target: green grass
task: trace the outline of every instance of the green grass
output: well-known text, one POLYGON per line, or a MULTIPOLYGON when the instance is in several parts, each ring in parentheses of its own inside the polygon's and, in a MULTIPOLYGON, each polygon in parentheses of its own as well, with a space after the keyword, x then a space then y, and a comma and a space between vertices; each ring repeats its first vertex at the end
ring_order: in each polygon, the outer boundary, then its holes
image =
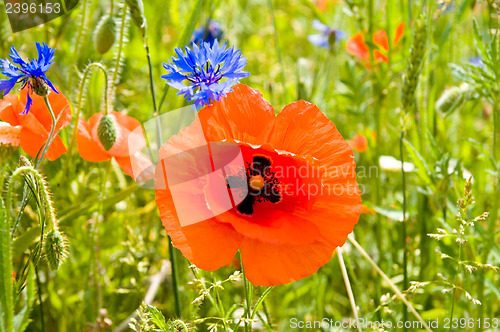
MULTIPOLYGON (((452 330, 482 331, 477 320, 497 318, 500 330, 500 275, 485 265, 500 266, 499 171, 499 105, 500 59, 492 30, 499 25, 492 2, 456 1, 447 12, 438 12, 439 4, 427 1, 330 1, 325 12, 307 0, 203 1, 147 0, 144 4, 155 96, 159 104, 166 85, 160 77, 165 71, 161 64, 173 55, 174 47, 185 44, 193 29, 204 24, 210 16, 222 24, 227 42, 240 48, 249 61, 246 70, 252 74, 241 82, 259 90, 277 111, 297 99, 309 100, 327 114, 346 140, 361 132, 368 137, 368 151, 355 154, 363 203, 379 211, 376 215, 363 214, 354 230, 354 237, 387 276, 404 293, 406 277, 411 290, 405 295, 425 321, 440 319, 439 332, 450 317, 476 321, 473 325, 452 330), (397 45, 391 45, 390 62, 366 67, 346 52, 344 39, 330 52, 308 43, 307 36, 316 32, 311 25, 314 18, 346 32, 349 37, 360 31, 388 30, 390 36, 400 21, 406 22, 405 38, 397 45), (414 22, 422 12, 428 31, 411 108, 401 97, 413 41, 414 22), (436 108, 436 102, 447 88, 458 86, 465 81, 477 88, 448 113, 436 108), (414 164, 418 170, 404 173, 379 168, 378 158, 384 154, 414 164), (470 57, 480 55, 481 48, 492 57, 492 66, 483 72, 466 67, 470 57), (463 197, 466 184, 463 169, 474 177, 471 188, 474 199, 466 208, 457 208, 457 201, 463 197), (488 211, 490 216, 460 230, 461 219, 468 222, 488 211), (449 235, 437 241, 426 234, 437 234, 439 228, 449 235), (459 238, 468 240, 459 246, 452 229, 459 231, 459 238), (477 33, 474 37, 473 20, 477 21, 477 33), (465 67, 463 73, 449 64, 465 67), (466 272, 467 266, 477 267, 472 273, 466 272), (458 166, 449 168, 450 160, 458 166)), ((151 284, 159 286, 150 304, 160 311, 144 307, 137 321, 145 332, 152 323, 176 318, 168 238, 159 218, 153 191, 138 188, 115 164, 97 163, 88 163, 79 157, 76 149, 53 162, 44 161, 40 168, 50 188, 60 228, 70 243, 68 258, 55 273, 41 260, 37 266, 37 298, 31 309, 28 331, 113 331, 140 307, 151 284)), ((110 109, 126 113, 144 122, 150 119, 154 109, 151 96, 148 64, 140 32, 132 19, 127 17, 123 40, 116 40, 111 51, 102 56, 93 49, 93 32, 101 17, 109 13, 109 1, 82 0, 72 12, 40 27, 12 34, 5 13, 0 14, 0 55, 5 58, 12 44, 31 58, 35 56, 34 41, 45 41, 56 48, 56 61, 48 75, 70 100, 75 113, 80 100, 82 119, 104 109, 102 73, 95 69, 83 89, 79 75, 90 62, 101 62, 118 84, 111 86, 110 109), (121 69, 113 76, 117 63, 121 69)), ((275 287, 262 302, 257 301, 267 288, 252 287, 252 305, 260 304, 254 318, 270 316, 273 330, 291 331, 290 320, 311 321, 326 319, 340 321, 354 317, 337 256, 315 274, 292 284, 275 287)), ((205 331, 221 317, 245 306, 245 287, 241 277, 223 283, 223 289, 211 286, 217 281, 227 280, 238 268, 227 266, 213 273, 189 268, 190 264, 176 249, 181 319, 191 328, 205 331), (191 304, 200 296, 199 287, 209 288, 207 297, 191 304)), ((349 240, 343 248, 343 257, 360 318, 370 321, 417 321, 391 288, 349 240)), ((35 201, 27 206, 14 238, 18 238, 39 224, 35 201)), ((33 238, 31 248, 13 258, 14 271, 20 276, 39 239, 33 238)), ((186 104, 172 89, 168 90, 160 111, 176 110, 186 104)), ((21 150, 1 162, 7 178, 15 170, 21 150)), ((17 298, 16 313, 21 311, 32 288, 33 271, 29 270, 27 291, 17 298)), ((14 207, 17 212, 22 202, 23 185, 16 184, 14 207)), ((123 19, 122 1, 113 0, 116 19, 123 19)), ((75 121, 60 134, 68 146, 75 121)), ((220 323, 219 331, 230 325, 220 323)))

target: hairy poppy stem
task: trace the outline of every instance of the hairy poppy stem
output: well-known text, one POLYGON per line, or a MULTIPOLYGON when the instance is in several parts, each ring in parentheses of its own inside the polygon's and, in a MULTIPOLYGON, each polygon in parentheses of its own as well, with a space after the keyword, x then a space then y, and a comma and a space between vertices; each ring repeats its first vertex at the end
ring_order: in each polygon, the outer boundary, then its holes
POLYGON ((68 169, 71 164, 73 151, 78 131, 78 126, 80 115, 83 105, 83 97, 85 85, 87 79, 91 72, 91 69, 95 67, 101 70, 104 76, 105 86, 105 93, 104 97, 105 105, 105 114, 108 114, 108 76, 106 68, 102 64, 93 62, 95 63, 91 63, 85 67, 80 84, 77 97, 78 97, 77 103, 76 110, 72 116, 77 115, 74 122, 75 124, 72 133, 71 138, 68 149, 67 157, 67 161, 64 166, 62 179, 64 180, 67 174, 68 169))
MULTIPOLYGON (((359 317, 357 308, 352 290, 350 283, 349 278, 343 258, 343 252, 341 247, 337 248, 337 254, 342 273, 346 287, 347 293, 348 295, 355 320, 357 322, 359 321, 359 317)), ((361 328, 360 324, 356 324, 357 326, 358 331, 361 332, 361 328)))
POLYGON ((422 325, 426 331, 432 332, 432 331, 427 324, 411 304, 404 295, 390 279, 378 266, 368 254, 362 247, 354 238, 352 233, 347 237, 350 241, 356 248, 361 254, 370 264, 383 279, 387 282, 390 287, 395 293, 397 297, 403 301, 403 302, 413 314, 422 324, 422 325))
POLYGON ((53 137, 56 127, 57 122, 56 121, 55 116, 47 96, 45 96, 44 99, 46 105, 48 109, 51 116, 52 121, 52 125, 50 133, 46 143, 40 156, 36 164, 35 169, 38 169, 52 141, 53 137))

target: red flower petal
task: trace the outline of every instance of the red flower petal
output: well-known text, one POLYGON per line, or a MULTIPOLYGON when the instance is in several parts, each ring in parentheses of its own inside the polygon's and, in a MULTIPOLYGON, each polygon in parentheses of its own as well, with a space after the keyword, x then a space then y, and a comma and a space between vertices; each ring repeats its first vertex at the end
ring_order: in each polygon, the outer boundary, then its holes
POLYGON ((378 50, 374 50, 373 54, 376 61, 383 62, 388 62, 389 58, 384 54, 380 51, 378 50))
POLYGON ((329 261, 334 251, 335 247, 327 243, 321 239, 313 244, 301 246, 279 245, 275 245, 264 243, 251 239, 245 238, 241 246, 242 262, 245 270, 246 276, 252 284, 260 286, 272 286, 286 284, 308 276, 314 273, 329 261))
POLYGON ((270 104, 264 99, 259 91, 242 84, 234 87, 229 97, 224 97, 219 101, 208 107, 206 107, 199 112, 199 117, 206 135, 207 140, 215 142, 229 138, 247 143, 260 144, 255 140, 263 131, 266 124, 274 119, 275 115, 274 110, 270 104))
POLYGON ((387 33, 385 30, 381 30, 373 34, 373 40, 374 44, 375 44, 387 52, 389 51, 389 42, 388 38, 387 33))
POLYGON ((76 139, 80 156, 85 160, 92 162, 99 162, 107 160, 111 157, 92 137, 91 132, 90 125, 81 118, 80 117, 78 124, 78 128, 77 135, 76 139))
POLYGON ((395 35, 393 41, 393 45, 397 45, 401 39, 404 35, 405 26, 404 22, 400 22, 397 27, 395 33, 395 35))
POLYGON ((364 35, 360 32, 358 32, 352 37, 347 40, 346 45, 346 49, 349 54, 356 56, 364 60, 369 60, 369 49, 364 40, 364 35))

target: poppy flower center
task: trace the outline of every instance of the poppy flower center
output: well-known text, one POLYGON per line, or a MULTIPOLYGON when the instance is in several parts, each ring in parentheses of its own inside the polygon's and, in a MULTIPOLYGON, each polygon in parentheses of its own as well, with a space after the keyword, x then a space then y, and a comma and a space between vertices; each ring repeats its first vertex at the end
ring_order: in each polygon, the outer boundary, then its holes
POLYGON ((262 189, 265 185, 265 181, 262 176, 258 175, 251 177, 249 181, 249 185, 252 190, 258 191, 262 189))
POLYGON ((275 174, 271 169, 272 162, 270 158, 260 155, 254 155, 252 162, 248 162, 244 173, 239 176, 228 176, 226 180, 228 187, 232 189, 242 189, 246 191, 246 195, 236 208, 239 213, 248 216, 252 216, 254 209, 254 204, 257 202, 264 202, 279 203, 282 199, 282 191, 280 183, 275 174))

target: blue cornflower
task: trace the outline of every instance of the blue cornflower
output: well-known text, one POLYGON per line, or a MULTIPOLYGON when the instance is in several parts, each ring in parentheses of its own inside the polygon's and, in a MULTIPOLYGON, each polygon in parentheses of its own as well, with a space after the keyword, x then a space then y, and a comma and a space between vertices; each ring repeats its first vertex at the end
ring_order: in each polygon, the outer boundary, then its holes
POLYGON ((9 55, 12 61, 5 59, 0 59, 0 67, 1 73, 10 78, 6 79, 0 79, 0 89, 4 94, 8 94, 17 83, 21 83, 21 89, 28 86, 27 97, 27 102, 25 108, 21 114, 27 114, 32 104, 31 93, 32 92, 43 97, 47 95, 50 87, 54 92, 58 93, 57 91, 45 74, 53 63, 55 49, 51 48, 45 43, 40 44, 36 41, 36 46, 38 53, 38 58, 27 62, 23 60, 14 46, 11 47, 9 55))
POLYGON ((327 49, 331 49, 331 44, 338 40, 342 39, 346 37, 346 33, 343 31, 334 29, 329 26, 322 23, 318 20, 313 20, 313 27, 321 33, 308 36, 308 40, 313 44, 320 47, 327 49))
POLYGON ((250 74, 242 70, 245 66, 247 62, 246 58, 241 56, 241 50, 234 50, 234 46, 226 49, 227 42, 220 46, 217 38, 212 45, 204 41, 199 48, 196 44, 192 44, 192 49, 186 46, 184 53, 180 47, 175 49, 178 58, 174 57, 167 63, 163 63, 164 68, 168 71, 168 74, 161 76, 169 86, 179 90, 178 95, 183 95, 188 101, 194 101, 196 106, 202 106, 213 101, 218 101, 220 97, 231 91, 232 86, 238 83, 239 79, 249 76, 250 74))
POLYGON ((213 45, 214 41, 222 39, 223 35, 222 27, 217 21, 213 20, 209 20, 206 25, 200 27, 193 32, 192 39, 192 43, 199 45, 202 41, 213 45))
POLYGON ((475 67, 484 68, 484 64, 481 56, 474 56, 469 58, 469 63, 475 67))

